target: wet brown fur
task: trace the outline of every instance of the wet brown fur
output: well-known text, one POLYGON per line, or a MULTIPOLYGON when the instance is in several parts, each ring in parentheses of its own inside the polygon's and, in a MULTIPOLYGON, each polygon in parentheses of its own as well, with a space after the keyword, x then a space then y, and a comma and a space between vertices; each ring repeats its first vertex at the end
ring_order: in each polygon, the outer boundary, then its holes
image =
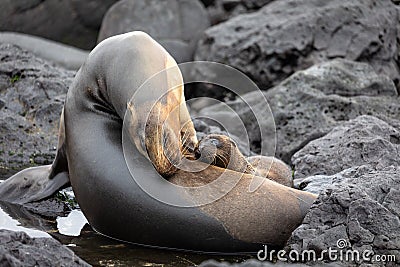
POLYGON ((151 161, 157 172, 166 178, 170 177, 179 169, 178 166, 183 158, 194 159, 194 151, 189 147, 196 146, 192 138, 195 133, 193 125, 191 121, 181 126, 182 123, 179 117, 181 105, 181 95, 183 91, 178 88, 170 91, 159 100, 155 102, 150 101, 142 104, 135 108, 133 104, 128 105, 131 115, 131 122, 130 133, 138 150, 151 161))

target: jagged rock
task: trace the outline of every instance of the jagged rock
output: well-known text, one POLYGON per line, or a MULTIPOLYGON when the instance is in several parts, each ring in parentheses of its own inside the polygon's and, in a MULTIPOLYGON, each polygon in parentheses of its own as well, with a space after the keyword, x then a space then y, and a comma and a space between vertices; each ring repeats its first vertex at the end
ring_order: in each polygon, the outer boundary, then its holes
POLYGON ((2 103, 0 111, 0 178, 6 178, 17 171, 29 166, 40 164, 50 164, 54 158, 57 144, 59 119, 67 90, 74 77, 75 72, 56 67, 49 62, 36 57, 32 53, 25 51, 14 45, 0 44, 0 99, 2 103))
POLYGON ((227 64, 242 71, 251 77, 262 89, 266 89, 278 83, 296 71, 333 58, 345 58, 351 60, 370 63, 377 73, 387 75, 398 84, 400 76, 398 67, 399 61, 398 36, 400 36, 399 9, 389 0, 360 0, 348 1, 334 0, 330 1, 310 0, 290 0, 286 1, 274 1, 256 12, 237 16, 206 30, 204 35, 199 42, 195 56, 195 60, 208 60, 227 64))
MULTIPOLYGON (((251 150, 259 154, 261 145, 267 147, 272 145, 276 137, 276 156, 289 164, 292 155, 311 141, 325 135, 334 127, 345 121, 356 118, 361 115, 372 115, 390 123, 397 120, 400 116, 400 101, 394 84, 387 76, 377 75, 368 64, 338 59, 317 65, 303 71, 299 71, 284 81, 279 85, 269 90, 264 93, 272 111, 274 122, 269 115, 269 110, 259 92, 253 92, 240 96, 248 102, 247 106, 240 98, 226 103, 230 108, 237 112, 245 125, 250 138, 251 150), (262 120, 257 121, 253 113, 261 114, 262 120), (260 135, 260 129, 264 130, 263 139, 260 135)), ((228 121, 231 119, 226 117, 226 108, 222 103, 202 109, 198 114, 202 116, 211 115, 228 121)), ((233 129, 232 134, 239 135, 233 129)))
POLYGON ((52 238, 32 238, 23 232, 15 232, 7 230, 0 230, 0 265, 3 266, 76 266, 91 266, 85 262, 73 253, 71 250, 64 246, 56 240, 52 238))
POLYGON ((39 36, 79 47, 85 49, 90 49, 95 46, 98 32, 101 24, 102 17, 110 6, 118 0, 105 0, 101 1, 91 0, 84 1, 76 0, 65 0, 55 1, 33 0, 28 1, 22 0, 3 0, 0 4, 0 31, 9 31, 25 33, 39 36))
POLYGON ((400 131, 381 120, 371 116, 360 116, 336 127, 326 135, 309 143, 292 157, 292 162, 294 166, 295 170, 294 178, 297 179, 315 175, 332 175, 351 167, 369 164, 381 168, 385 166, 396 165, 400 166, 400 131))
POLYGON ((204 0, 202 1, 205 5, 210 18, 211 25, 214 25, 220 23, 240 14, 242 14, 256 11, 267 4, 274 0, 212 0, 210 1, 204 0))
POLYGON ((192 61, 195 46, 200 36, 209 25, 209 21, 208 16, 202 3, 196 0, 165 0, 161 1, 157 0, 144 1, 126 0, 122 0, 113 5, 109 10, 104 17, 98 39, 99 42, 111 36, 136 30, 143 31, 149 34, 162 45, 166 48, 166 50, 179 62, 192 61))
MULTIPOLYGON (((303 222, 293 233, 286 246, 286 250, 302 251, 311 249, 319 253, 327 248, 359 251, 360 254, 367 249, 375 255, 394 255, 396 259, 382 264, 382 266, 397 266, 400 262, 400 213, 396 203, 400 202, 400 166, 390 166, 378 169, 370 165, 362 165, 333 176, 340 176, 336 183, 333 178, 333 184, 321 192, 318 198, 310 209, 303 222)), ((361 260, 357 265, 361 263, 370 264, 371 262, 365 261, 361 260)))
POLYGON ((23 205, 24 208, 29 211, 44 217, 55 219, 59 216, 65 216, 67 212, 71 210, 66 203, 61 201, 60 199, 55 198, 51 198, 49 199, 44 200, 37 202, 27 203, 23 205))

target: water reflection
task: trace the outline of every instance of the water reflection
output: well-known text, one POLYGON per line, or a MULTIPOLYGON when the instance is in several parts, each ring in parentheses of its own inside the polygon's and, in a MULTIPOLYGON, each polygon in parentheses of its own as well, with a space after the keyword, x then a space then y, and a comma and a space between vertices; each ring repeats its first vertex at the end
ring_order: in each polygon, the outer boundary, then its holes
POLYGON ((233 256, 208 255, 185 252, 164 250, 144 247, 120 242, 103 236, 93 231, 87 223, 85 218, 79 210, 73 210, 64 217, 60 216, 54 219, 42 217, 28 210, 22 206, 0 202, 0 229, 8 229, 16 231, 23 231, 34 237, 47 237, 51 236, 70 248, 80 257, 87 262, 95 266, 162 266, 169 267, 192 266, 200 264, 203 261, 212 258, 220 261, 241 262, 249 257, 242 256, 235 257, 233 256))
POLYGON ((80 210, 72 210, 68 215, 67 217, 58 217, 56 221, 57 221, 57 226, 59 233, 64 235, 71 236, 79 236, 83 227, 88 223, 88 221, 80 210))
POLYGON ((0 229, 3 229, 15 231, 22 231, 26 233, 31 237, 51 237, 48 233, 41 231, 21 226, 21 224, 18 220, 14 219, 6 212, 0 206, 0 229))

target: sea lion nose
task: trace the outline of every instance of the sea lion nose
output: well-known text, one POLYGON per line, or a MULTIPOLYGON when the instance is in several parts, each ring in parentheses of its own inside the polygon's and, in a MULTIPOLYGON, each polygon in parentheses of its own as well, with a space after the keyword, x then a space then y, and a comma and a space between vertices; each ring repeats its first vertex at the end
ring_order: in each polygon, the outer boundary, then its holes
POLYGON ((199 149, 195 149, 194 154, 195 152, 195 156, 197 159, 201 157, 201 153, 200 153, 199 149))

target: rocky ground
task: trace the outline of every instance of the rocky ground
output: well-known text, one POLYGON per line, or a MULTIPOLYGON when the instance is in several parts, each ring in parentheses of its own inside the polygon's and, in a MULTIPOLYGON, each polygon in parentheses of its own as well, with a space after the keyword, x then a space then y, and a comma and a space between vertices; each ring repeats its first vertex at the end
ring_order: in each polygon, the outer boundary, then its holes
MULTIPOLYGON (((232 118, 225 111, 228 106, 240 116, 249 134, 251 153, 260 153, 262 147, 269 147, 272 140, 276 140, 276 156, 292 166, 296 188, 320 194, 302 224, 293 232, 284 249, 302 251, 311 249, 319 253, 328 247, 338 248, 337 240, 345 240, 344 250, 362 251, 369 250, 375 255, 396 255, 396 261, 386 264, 393 267, 400 263, 400 212, 398 207, 400 187, 400 101, 399 93, 400 65, 400 21, 398 1, 380 0, 329 1, 265 0, 242 1, 238 0, 171 0, 169 6, 159 0, 140 9, 138 1, 122 0, 106 11, 116 1, 105 1, 101 5, 94 1, 63 3, 69 9, 73 8, 73 18, 63 18, 68 22, 64 29, 54 27, 56 34, 45 30, 51 26, 34 27, 23 21, 54 8, 49 1, 35 1, 28 5, 22 1, 12 1, 0 14, 17 14, 15 18, 1 24, 0 30, 20 31, 60 40, 58 36, 72 24, 75 30, 70 32, 68 42, 90 28, 90 40, 81 45, 82 39, 77 38, 71 43, 85 48, 91 48, 96 41, 121 32, 137 29, 149 31, 181 62, 193 59, 215 61, 233 66, 248 75, 263 91, 272 113, 268 114, 264 103, 256 92, 248 92, 239 99, 223 93, 217 94, 214 86, 190 87, 194 92, 185 92, 190 96, 218 96, 225 104, 210 105, 193 101, 192 106, 198 115, 205 116, 212 114, 228 121, 232 118), (256 120, 253 112, 263 114, 260 121, 256 120), (106 13, 98 37, 102 16, 106 13), (88 15, 99 9, 94 18, 88 15), (274 120, 276 131, 270 127, 274 120)), ((2 43, 0 49, 0 178, 6 178, 15 172, 28 166, 51 163, 57 144, 58 121, 65 95, 75 73, 13 45, 2 43)), ((46 247, 46 241, 31 240, 22 234, 0 232, 0 250, 7 250, 0 262, 18 263, 23 251, 28 245, 46 247)), ((64 209, 64 205, 44 202, 30 205, 32 210, 45 216, 64 209)), ((200 120, 195 123, 198 134, 221 132, 220 128, 200 120)), ((324 262, 336 266, 349 266, 348 262, 325 258, 324 262)), ((378 266, 384 263, 361 261, 350 263, 356 266, 378 266)), ((250 261, 239 266, 270 266, 270 263, 250 261)), ((206 262, 200 266, 228 266, 228 263, 206 262)), ((60 255, 71 255, 60 247, 60 255)), ((84 264, 78 259, 73 257, 75 265, 84 264)))
POLYGON ((50 164, 54 158, 56 150, 59 119, 67 90, 74 77, 75 73, 52 65, 52 63, 36 57, 31 53, 9 44, 0 44, 0 119, 0 177, 5 178, 23 168, 40 164, 50 164))
POLYGON ((0 265, 3 266, 76 266, 90 266, 77 256, 69 249, 54 239, 50 238, 32 238, 23 232, 14 232, 6 230, 0 230, 0 265))
POLYGON ((337 0, 321 2, 320 0, 290 0, 288 1, 274 1, 255 12, 239 15, 206 30, 204 35, 200 41, 195 56, 195 60, 209 60, 224 63, 239 69, 251 77, 262 89, 266 89, 278 83, 296 71, 333 58, 344 58, 357 61, 368 62, 378 72, 390 76, 397 85, 399 81, 398 58, 399 15, 398 10, 390 0, 377 1, 373 0, 366 1, 362 0, 346 1, 337 0))

